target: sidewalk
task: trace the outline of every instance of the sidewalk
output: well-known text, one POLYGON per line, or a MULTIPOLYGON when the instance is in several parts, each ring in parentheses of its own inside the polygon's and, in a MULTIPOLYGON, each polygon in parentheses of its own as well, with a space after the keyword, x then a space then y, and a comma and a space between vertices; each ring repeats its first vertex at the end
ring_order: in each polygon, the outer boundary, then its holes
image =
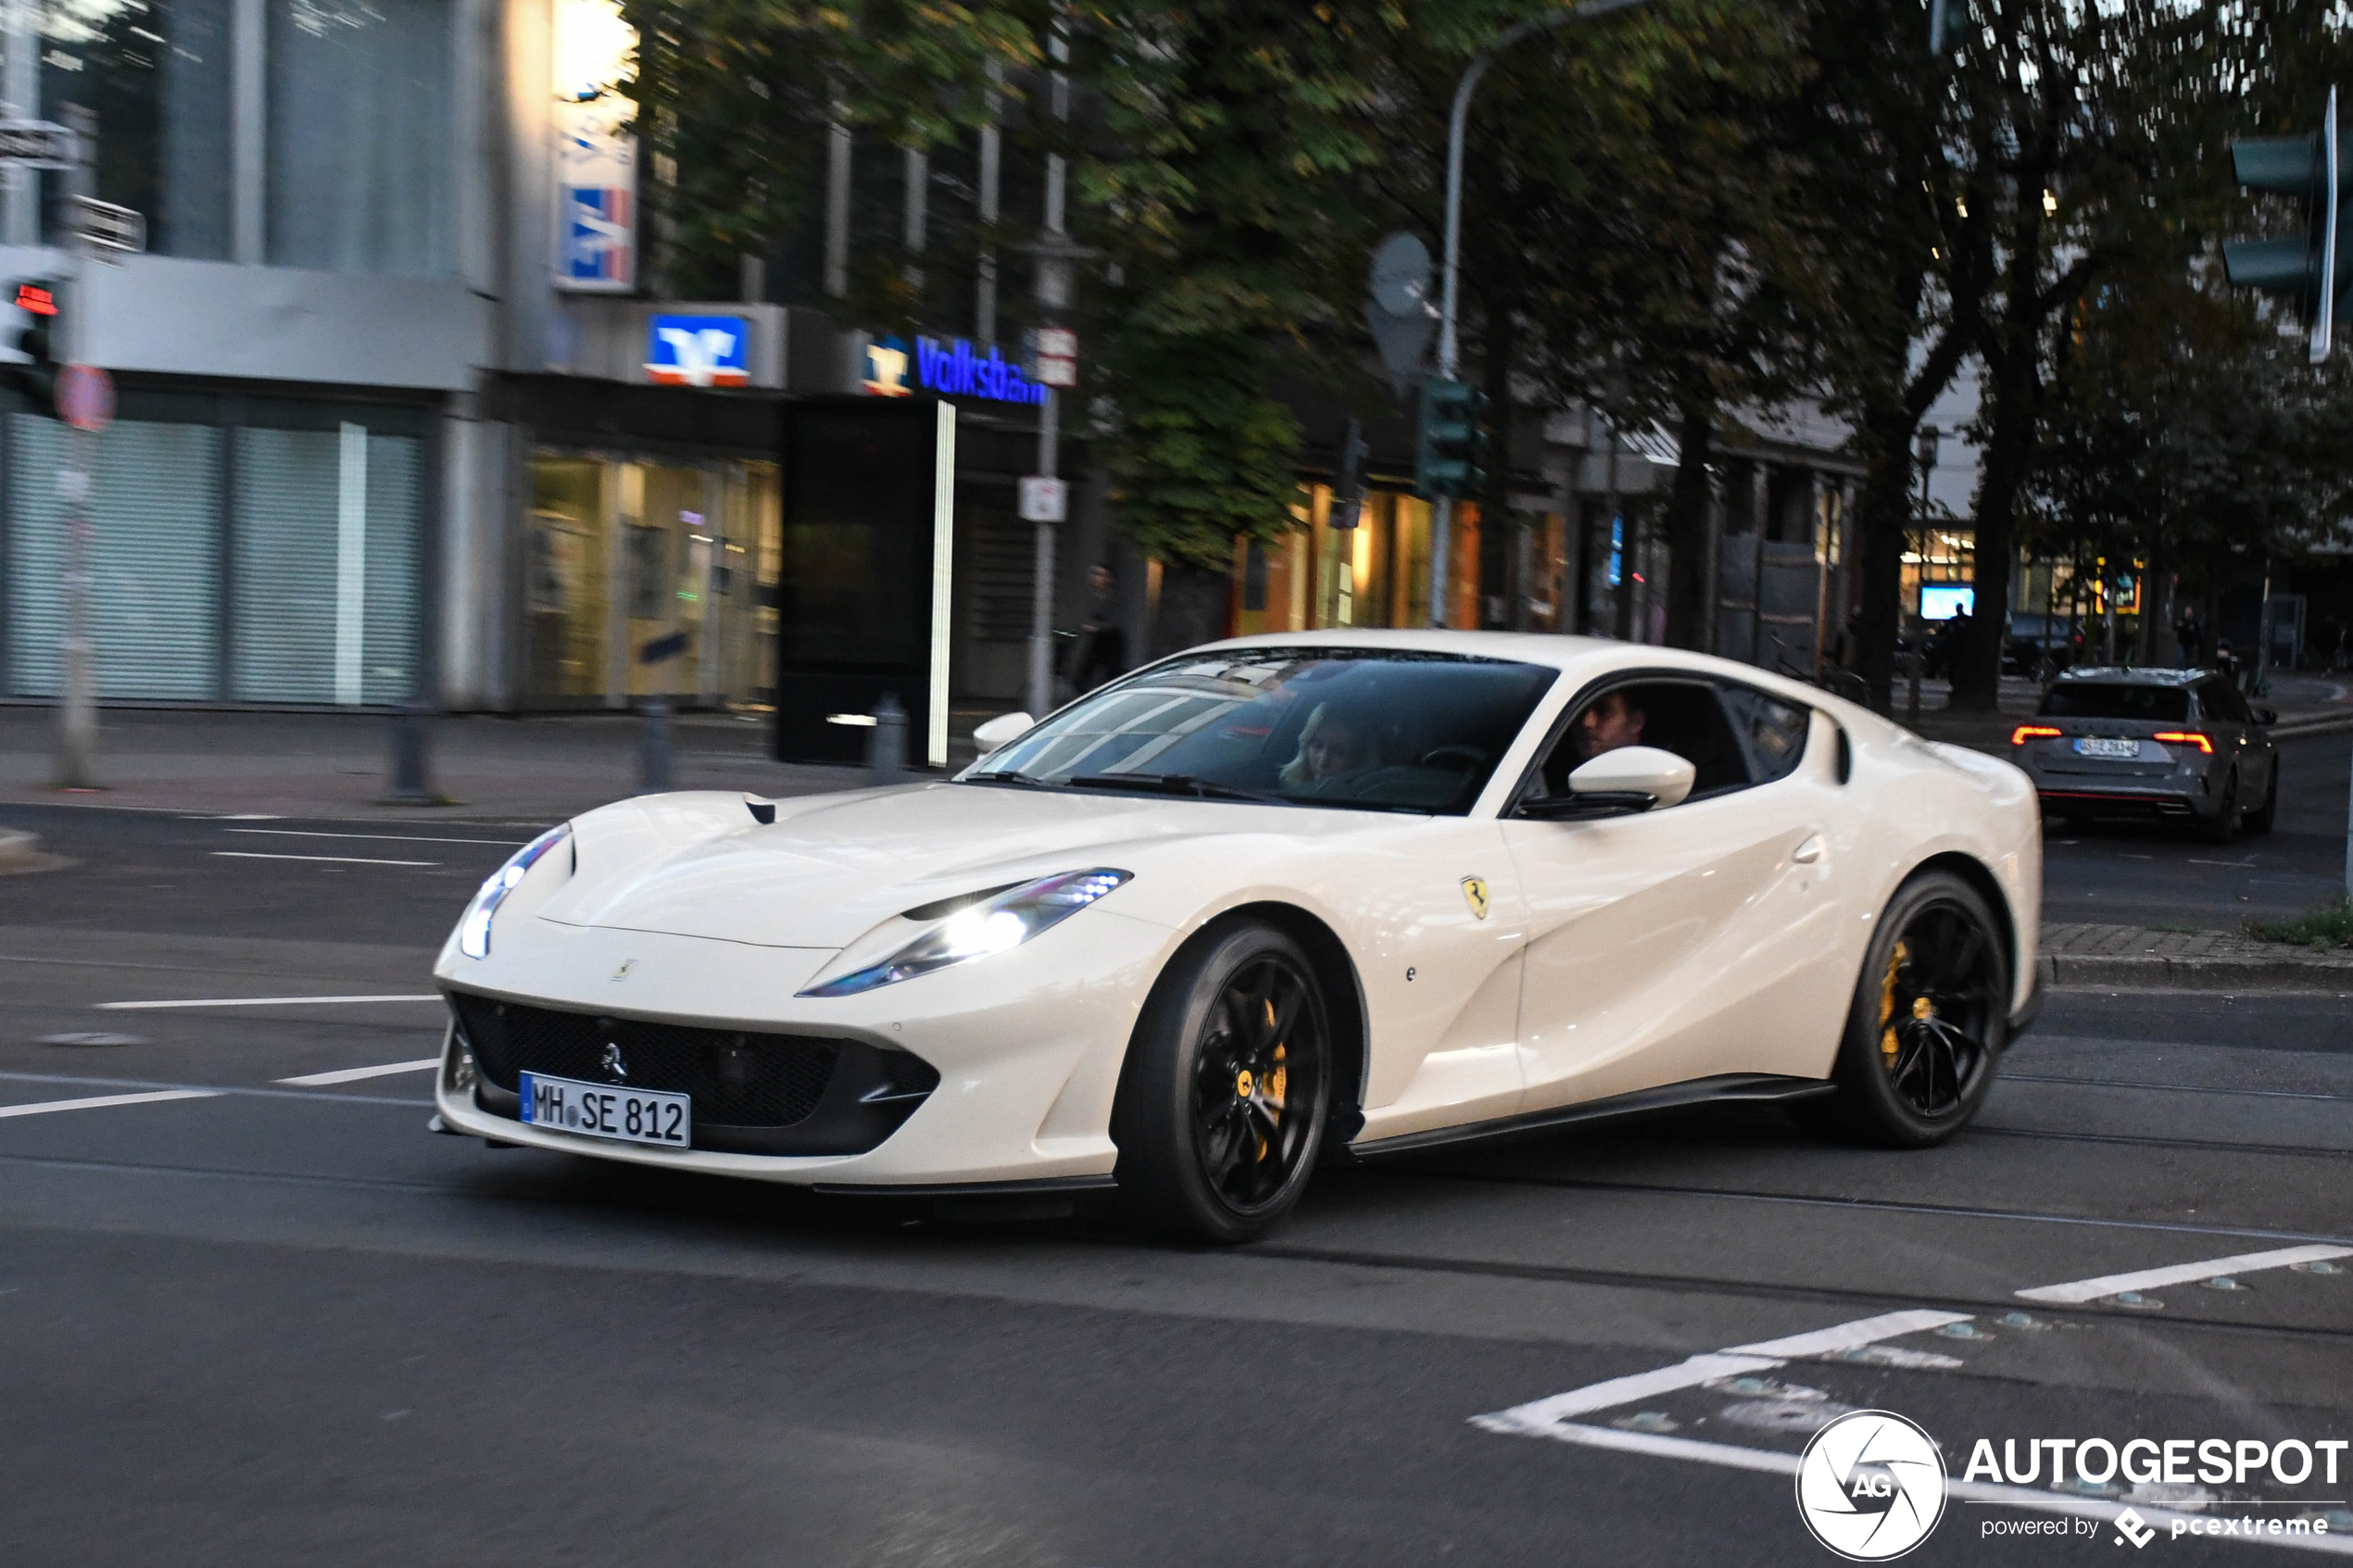
MULTIPOLYGON (((622 714, 518 718, 471 716, 435 720, 431 730, 431 784, 458 804, 428 809, 377 804, 389 787, 390 721, 382 715, 133 709, 102 709, 97 793, 63 793, 52 788, 56 714, 44 707, 0 707, 0 825, 7 806, 72 804, 206 813, 392 820, 552 822, 638 792, 639 720, 622 714)), ((786 765, 769 758, 770 732, 764 717, 691 713, 673 719, 673 785, 681 789, 727 789, 780 797, 861 786, 861 769, 786 765)))
POLYGON ((2323 952, 2220 932, 2167 932, 2138 927, 2084 923, 2055 923, 2043 926, 2038 967, 2044 985, 2070 989, 2176 989, 2221 992, 2288 990, 2353 993, 2353 951, 2323 952))

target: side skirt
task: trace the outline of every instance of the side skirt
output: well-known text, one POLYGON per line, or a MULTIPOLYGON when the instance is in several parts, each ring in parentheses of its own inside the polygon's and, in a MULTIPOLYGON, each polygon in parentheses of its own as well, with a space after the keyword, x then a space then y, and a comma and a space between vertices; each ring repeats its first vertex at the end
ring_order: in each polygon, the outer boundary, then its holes
POLYGON ((1348 1153, 1359 1161, 1470 1144, 1501 1142, 1539 1135, 1567 1126, 1611 1122, 1703 1104, 1788 1104, 1834 1093, 1835 1085, 1830 1081, 1755 1073, 1712 1076, 1531 1113, 1378 1139, 1351 1146, 1348 1153))

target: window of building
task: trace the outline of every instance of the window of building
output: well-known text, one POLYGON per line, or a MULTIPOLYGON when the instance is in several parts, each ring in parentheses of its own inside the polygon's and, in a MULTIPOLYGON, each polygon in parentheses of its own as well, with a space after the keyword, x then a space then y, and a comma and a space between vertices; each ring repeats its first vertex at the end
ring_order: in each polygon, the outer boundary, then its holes
POLYGON ((448 134, 448 0, 269 0, 267 258, 273 264, 339 271, 438 277, 450 270, 452 140, 448 134))
POLYGON ((41 94, 45 118, 61 119, 68 104, 94 110, 100 132, 95 193, 100 199, 132 208, 146 217, 151 253, 214 260, 230 256, 231 150, 230 0, 94 0, 78 6, 44 6, 41 22, 41 94))

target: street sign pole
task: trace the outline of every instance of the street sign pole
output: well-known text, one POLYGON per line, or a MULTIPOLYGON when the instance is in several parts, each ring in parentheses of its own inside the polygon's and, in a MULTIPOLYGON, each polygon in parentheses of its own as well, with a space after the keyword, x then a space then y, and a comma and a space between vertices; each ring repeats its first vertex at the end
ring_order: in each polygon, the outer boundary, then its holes
MULTIPOLYGON (((1450 383, 1456 378, 1460 218, 1464 140, 1469 106, 1478 84, 1501 52, 1534 33, 1582 20, 1590 20, 1642 4, 1645 0, 1587 0, 1581 4, 1527 19, 1504 31, 1475 57, 1458 82, 1450 119, 1443 230, 1442 298, 1438 375, 1450 383)), ((1445 626, 1450 500, 1441 495, 1433 501, 1430 546, 1428 623, 1435 628, 1445 626)))
MULTIPOLYGON (((61 789, 96 789, 98 729, 93 633, 93 523, 90 495, 95 433, 78 420, 68 427, 65 462, 57 479, 66 512, 65 622, 61 644, 63 684, 56 783, 61 789)), ((68 365, 81 365, 87 350, 86 246, 77 232, 69 240, 68 308, 58 312, 64 341, 57 348, 57 358, 68 365)), ((90 197, 97 134, 94 113, 78 105, 64 111, 76 145, 74 161, 69 171, 69 207, 90 197)))
MULTIPOLYGON (((1040 338, 1052 332, 1070 302, 1074 248, 1065 232, 1066 159, 1055 153, 1047 158, 1043 232, 1036 257, 1035 295, 1041 311, 1040 338)), ((1054 709, 1051 657, 1057 523, 1036 521, 1032 627, 1028 649, 1027 708, 1032 716, 1042 717, 1054 709)), ((1058 478, 1058 446, 1061 390, 1050 386, 1039 412, 1037 476, 1051 481, 1058 478)), ((1069 57, 1068 42, 1058 15, 1050 41, 1049 113, 1057 122, 1067 119, 1069 89, 1064 65, 1069 57)))

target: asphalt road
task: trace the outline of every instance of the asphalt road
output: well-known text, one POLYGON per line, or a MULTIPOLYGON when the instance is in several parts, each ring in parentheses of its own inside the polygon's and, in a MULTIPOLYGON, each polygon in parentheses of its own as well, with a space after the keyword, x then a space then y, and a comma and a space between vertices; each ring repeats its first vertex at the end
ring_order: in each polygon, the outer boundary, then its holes
POLYGON ((2230 847, 2212 847, 2179 826, 2107 822, 2081 825, 2046 840, 2045 920, 2149 925, 2157 928, 2236 930, 2245 918, 2290 916, 2345 895, 2349 763, 2353 763, 2353 734, 2334 734, 2281 740, 2282 792, 2276 824, 2269 834, 2244 834, 2230 847))
MULTIPOLYGON (((10 813, 77 864, 0 883, 0 1560, 53 1564, 648 1563, 1064 1565, 1827 1562, 1794 1508, 1787 1463, 1832 1409, 1887 1408, 1923 1424, 1957 1464, 1980 1438, 2353 1439, 2353 1259, 2283 1250, 2353 1245, 2353 999, 2062 993, 2016 1048, 1982 1124, 1940 1150, 1897 1154, 1824 1144, 1776 1116, 1694 1115, 1376 1170, 1322 1172, 1297 1220, 1266 1244, 1215 1253, 1142 1245, 1109 1219, 944 1215, 612 1167, 428 1135, 425 1061, 438 1046, 437 1009, 410 997, 466 890, 535 827, 204 820, 64 807, 10 813), (1757 1345, 1734 1370, 1686 1358, 1757 1345)), ((2227 909, 2254 880, 2229 868, 2171 869, 2190 847, 2105 834, 2053 848, 2053 890, 2128 903, 2169 885, 2227 909)), ((2353 1456, 2334 1482, 2158 1485, 2128 1499, 2151 1517, 2322 1517, 2353 1546, 2353 1456)), ((1910 1562, 2122 1561, 2105 1517, 2063 1538, 1987 1536, 1994 1521, 2070 1517, 1960 1498, 1910 1562)), ((2248 1538, 2153 1540, 2167 1560, 2242 1560, 2277 1549, 2248 1538)), ((2287 797, 2322 859, 2318 760, 2287 797)), ((2068 1498, 2098 1514, 2121 1487, 2068 1498)))

